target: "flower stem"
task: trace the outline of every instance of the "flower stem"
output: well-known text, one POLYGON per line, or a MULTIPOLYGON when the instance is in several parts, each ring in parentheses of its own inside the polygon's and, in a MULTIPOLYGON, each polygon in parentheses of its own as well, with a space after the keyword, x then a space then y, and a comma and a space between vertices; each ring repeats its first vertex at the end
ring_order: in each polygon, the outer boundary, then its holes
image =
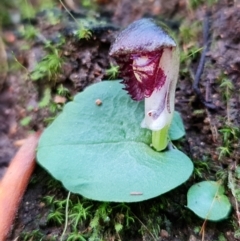
POLYGON ((152 145, 156 151, 160 151, 164 150, 167 146, 169 141, 168 134, 169 126, 166 126, 160 130, 156 131, 153 131, 152 134, 152 145))

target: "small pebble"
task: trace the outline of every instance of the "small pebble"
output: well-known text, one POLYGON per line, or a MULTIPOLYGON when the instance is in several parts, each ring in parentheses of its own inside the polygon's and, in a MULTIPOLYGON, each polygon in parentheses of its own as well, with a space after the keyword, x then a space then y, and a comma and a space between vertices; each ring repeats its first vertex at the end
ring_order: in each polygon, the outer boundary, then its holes
POLYGON ((98 98, 95 102, 97 106, 98 104, 98 106, 102 105, 102 101, 99 99, 98 98))
POLYGON ((39 206, 40 208, 44 208, 46 206, 44 202, 40 202, 39 206))
POLYGON ((57 94, 54 98, 54 103, 58 104, 62 104, 66 103, 67 99, 65 97, 58 95, 57 94))
POLYGON ((168 238, 169 236, 169 234, 166 230, 162 229, 161 228, 160 235, 162 238, 168 238))
POLYGON ((194 235, 190 235, 189 240, 187 241, 198 241, 198 240, 194 235))
POLYGON ((207 117, 206 117, 203 122, 206 124, 210 123, 210 119, 207 117))

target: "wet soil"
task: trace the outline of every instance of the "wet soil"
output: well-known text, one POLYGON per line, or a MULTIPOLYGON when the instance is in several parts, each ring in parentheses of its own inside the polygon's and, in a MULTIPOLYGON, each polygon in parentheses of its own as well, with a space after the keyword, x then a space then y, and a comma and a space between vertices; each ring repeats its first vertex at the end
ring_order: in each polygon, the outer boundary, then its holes
MULTIPOLYGON (((145 212, 150 212, 150 207, 164 200, 164 198, 173 200, 168 210, 160 210, 162 214, 172 225, 164 224, 159 233, 159 240, 192 240, 201 240, 201 235, 196 231, 196 227, 201 227, 203 221, 194 216, 191 212, 185 209, 187 189, 195 182, 203 180, 215 180, 218 172, 230 170, 234 171, 240 160, 240 154, 239 132, 236 139, 230 134, 231 144, 231 153, 220 157, 219 147, 224 145, 223 135, 218 131, 228 126, 239 128, 240 122, 240 97, 239 93, 240 85, 240 4, 229 1, 221 1, 210 8, 202 5, 195 9, 190 9, 186 2, 178 0, 165 1, 115 0, 113 1, 98 1, 95 7, 90 10, 77 6, 68 5, 74 18, 86 21, 92 35, 88 40, 84 39, 79 40, 74 34, 77 28, 76 23, 61 5, 41 12, 35 18, 31 20, 31 24, 38 30, 38 34, 33 39, 27 40, 20 34, 19 29, 29 23, 24 20, 3 29, 3 33, 10 69, 1 90, 0 99, 0 177, 1 177, 22 141, 30 131, 43 130, 46 125, 46 118, 55 116, 60 111, 63 104, 70 100, 72 96, 81 91, 89 85, 109 78, 106 72, 113 60, 108 57, 108 53, 111 43, 120 29, 135 20, 144 17, 151 17, 162 20, 176 31, 176 35, 180 35, 179 27, 184 23, 197 22, 201 27, 206 17, 206 11, 210 11, 210 24, 211 46, 206 55, 205 64, 198 87, 202 97, 200 99, 192 87, 201 55, 201 51, 188 61, 182 62, 176 94, 176 108, 182 115, 187 133, 185 138, 179 144, 194 162, 197 168, 203 162, 207 162, 208 168, 202 170, 202 176, 194 175, 188 182, 181 187, 161 197, 143 203, 141 207, 137 205, 130 205, 134 213, 145 212), (47 41, 59 46, 64 65, 51 82, 45 77, 38 81, 32 81, 29 75, 37 64, 50 50, 44 47, 47 41), (58 109, 53 113, 47 108, 39 108, 39 102, 43 99, 46 86, 51 89, 51 96, 58 109), (62 85, 70 90, 70 94, 63 99, 59 99, 57 88, 62 85), (48 19, 49 11, 60 18, 53 25, 48 19), (220 87, 224 78, 230 81, 231 89, 220 87), (25 125, 21 120, 30 116, 30 121, 25 125), (208 108, 204 102, 213 104, 214 109, 208 108), (64 37, 65 43, 61 43, 60 35, 64 37), (16 70, 16 61, 21 67, 16 70)), ((8 240, 21 240, 21 234, 35 230, 39 230, 46 235, 44 240, 51 240, 51 237, 60 237, 63 228, 47 222, 48 209, 43 202, 43 197, 52 194, 59 197, 67 197, 67 192, 59 186, 52 189, 50 176, 41 167, 37 167, 25 195, 10 234, 8 240)), ((221 235, 227 240, 238 240, 234 234, 237 228, 231 223, 237 222, 236 207, 232 192, 228 190, 228 195, 233 204, 233 210, 229 219, 219 223, 208 223, 205 229, 205 240, 220 240, 221 235)), ((125 232, 123 240, 152 240, 148 233, 143 235, 137 231, 142 226, 139 222, 134 230, 125 232)), ((194 44, 198 49, 206 45, 202 36, 202 30, 197 33, 196 42, 180 42, 180 47, 183 52, 194 44)), ((156 216, 141 217, 146 221, 150 219, 155 220, 156 216)), ((40 238, 30 238, 26 240, 40 240, 40 238)), ((108 240, 120 240, 116 238, 108 240)))

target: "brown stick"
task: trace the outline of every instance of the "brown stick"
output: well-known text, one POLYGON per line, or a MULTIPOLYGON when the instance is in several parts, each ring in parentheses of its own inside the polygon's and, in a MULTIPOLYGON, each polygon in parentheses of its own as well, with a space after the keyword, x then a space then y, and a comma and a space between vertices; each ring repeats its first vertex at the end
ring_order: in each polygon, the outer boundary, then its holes
POLYGON ((204 46, 200 59, 197 69, 197 71, 194 79, 193 88, 199 98, 204 105, 209 109, 216 109, 217 107, 213 104, 208 102, 203 98, 200 89, 199 91, 199 86, 198 86, 203 72, 205 63, 206 55, 209 50, 211 45, 210 28, 210 18, 211 12, 209 11, 207 11, 203 27, 203 36, 204 46))
POLYGON ((28 137, 23 145, 16 154, 6 172, 4 176, 0 182, 0 241, 4 241, 6 238, 11 226, 14 219, 25 190, 28 184, 30 178, 35 166, 35 153, 38 142, 40 136, 39 132, 28 137))

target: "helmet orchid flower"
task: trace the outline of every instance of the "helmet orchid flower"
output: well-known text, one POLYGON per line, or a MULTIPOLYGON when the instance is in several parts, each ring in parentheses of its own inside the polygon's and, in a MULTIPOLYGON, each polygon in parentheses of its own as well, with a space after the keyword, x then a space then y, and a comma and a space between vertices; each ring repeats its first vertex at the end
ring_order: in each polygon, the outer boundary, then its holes
POLYGON ((163 28, 158 25, 151 19, 142 19, 132 23, 118 35, 110 50, 110 56, 114 58, 119 65, 121 74, 123 78, 122 82, 125 86, 125 89, 133 100, 140 101, 144 99, 145 101, 145 116, 141 125, 143 128, 147 128, 153 131, 152 136, 152 146, 158 151, 164 150, 168 143, 168 132, 174 113, 175 91, 179 69, 179 52, 175 41, 167 33, 163 28))

